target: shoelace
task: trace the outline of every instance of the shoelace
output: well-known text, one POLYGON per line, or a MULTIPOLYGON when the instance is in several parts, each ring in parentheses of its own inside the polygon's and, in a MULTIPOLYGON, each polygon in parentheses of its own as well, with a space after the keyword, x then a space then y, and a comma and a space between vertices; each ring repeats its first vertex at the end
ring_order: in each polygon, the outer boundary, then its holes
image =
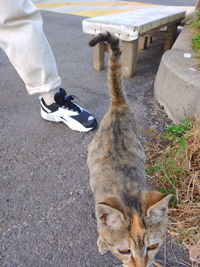
POLYGON ((69 95, 65 97, 65 102, 64 106, 70 109, 70 110, 77 111, 79 113, 81 112, 80 108, 74 103, 72 102, 75 98, 78 99, 76 96, 72 95, 69 95))

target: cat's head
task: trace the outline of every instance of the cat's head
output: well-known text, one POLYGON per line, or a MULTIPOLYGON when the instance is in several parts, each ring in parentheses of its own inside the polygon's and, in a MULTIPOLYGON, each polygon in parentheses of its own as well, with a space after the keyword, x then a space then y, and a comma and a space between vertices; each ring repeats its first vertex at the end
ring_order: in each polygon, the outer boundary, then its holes
POLYGON ((167 219, 168 203, 171 196, 164 194, 162 194, 156 191, 147 191, 142 193, 140 199, 134 199, 132 207, 125 207, 118 198, 112 197, 105 199, 105 201, 96 205, 96 211, 98 223, 98 229, 100 236, 98 242, 99 251, 102 253, 108 250, 120 260, 122 261, 124 267, 148 267, 152 262, 159 249, 163 243, 167 226, 167 219), (135 200, 139 202, 135 206, 134 204, 135 200))

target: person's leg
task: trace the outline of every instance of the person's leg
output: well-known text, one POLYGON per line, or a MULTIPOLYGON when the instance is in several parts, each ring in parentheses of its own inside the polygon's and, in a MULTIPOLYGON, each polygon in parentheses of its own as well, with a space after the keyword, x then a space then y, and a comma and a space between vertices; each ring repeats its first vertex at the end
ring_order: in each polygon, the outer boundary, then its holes
MULTIPOLYGON (((0 0, 0 47, 4 50, 12 64, 15 68, 25 84, 29 94, 42 93, 48 92, 51 90, 59 87, 61 83, 60 77, 59 77, 54 57, 48 42, 44 34, 43 29, 42 20, 40 12, 30 0, 0 0)), ((47 100, 48 98, 48 94, 46 94, 47 100)))
POLYGON ((73 103, 73 97, 67 95, 64 89, 59 89, 61 82, 57 69, 54 57, 48 42, 44 34, 40 12, 30 0, 0 0, 0 47, 4 50, 12 64, 15 68, 25 84, 29 94, 33 94, 40 93, 41 115, 45 120, 64 123, 74 130, 81 131, 88 131, 94 129, 97 125, 97 121, 89 112, 73 103))

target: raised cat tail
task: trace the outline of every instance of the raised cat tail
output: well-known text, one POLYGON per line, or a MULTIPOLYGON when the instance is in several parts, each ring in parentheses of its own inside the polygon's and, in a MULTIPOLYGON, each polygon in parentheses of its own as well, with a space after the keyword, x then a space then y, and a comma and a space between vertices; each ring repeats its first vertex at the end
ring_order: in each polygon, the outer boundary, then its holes
POLYGON ((111 99, 111 106, 117 106, 117 107, 125 104, 126 106, 126 99, 123 87, 122 74, 122 69, 120 60, 121 56, 121 51, 119 43, 119 40, 115 35, 108 32, 103 32, 105 33, 100 33, 90 40, 89 45, 92 47, 96 45, 98 43, 103 41, 108 43, 110 47, 112 53, 109 59, 108 78, 108 86, 111 99))

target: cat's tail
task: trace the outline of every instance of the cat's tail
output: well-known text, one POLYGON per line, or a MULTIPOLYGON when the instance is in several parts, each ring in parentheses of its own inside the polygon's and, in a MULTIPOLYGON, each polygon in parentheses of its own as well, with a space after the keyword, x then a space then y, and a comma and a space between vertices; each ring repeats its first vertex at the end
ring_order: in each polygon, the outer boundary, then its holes
POLYGON ((109 60, 108 77, 108 86, 111 99, 111 106, 120 106, 126 104, 126 99, 123 87, 122 74, 122 68, 120 60, 121 56, 121 51, 119 43, 119 39, 112 34, 108 32, 103 32, 105 33, 100 33, 94 37, 90 40, 89 45, 92 47, 96 45, 98 43, 103 41, 109 44, 111 52, 111 55, 109 60))

